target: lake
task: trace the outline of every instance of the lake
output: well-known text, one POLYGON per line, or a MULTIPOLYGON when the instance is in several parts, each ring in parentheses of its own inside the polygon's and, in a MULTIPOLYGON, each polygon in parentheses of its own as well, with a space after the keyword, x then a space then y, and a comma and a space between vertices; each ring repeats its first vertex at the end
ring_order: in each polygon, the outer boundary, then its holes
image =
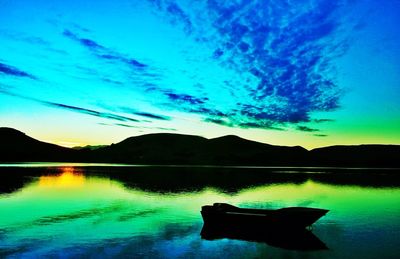
POLYGON ((399 171, 392 169, 288 168, 209 167, 111 166, 100 165, 36 163, 34 164, 0 165, 0 257, 12 258, 31 257, 90 258, 94 257, 203 258, 355 258, 397 258, 400 254, 400 192, 399 171), (326 245, 326 249, 309 250, 284 248, 282 244, 223 238, 215 240, 202 239, 200 235, 203 225, 200 213, 201 206, 216 202, 226 202, 240 207, 263 208, 277 208, 289 206, 302 206, 329 209, 329 213, 314 224, 312 234, 326 245))

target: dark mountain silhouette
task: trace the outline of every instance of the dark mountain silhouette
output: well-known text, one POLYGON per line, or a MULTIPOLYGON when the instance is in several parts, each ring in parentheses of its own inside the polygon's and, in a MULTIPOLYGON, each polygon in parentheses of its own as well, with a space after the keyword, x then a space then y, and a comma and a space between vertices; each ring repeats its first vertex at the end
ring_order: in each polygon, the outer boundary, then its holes
POLYGON ((72 149, 79 150, 93 150, 101 148, 106 146, 108 145, 87 145, 85 146, 78 146, 72 147, 72 149))
POLYGON ((400 145, 356 145, 348 146, 338 145, 336 146, 332 146, 314 149, 309 152, 314 165, 335 166, 339 165, 342 166, 377 167, 400 167, 400 145))
POLYGON ((0 128, 0 162, 22 162, 45 161, 74 162, 96 162, 171 165, 243 165, 266 166, 335 166, 358 167, 400 167, 400 145, 370 145, 348 146, 334 146, 314 149, 309 151, 299 146, 290 147, 286 146, 276 146, 248 140, 235 136, 227 136, 211 139, 196 136, 175 134, 151 134, 128 138, 118 143, 93 149, 89 148, 73 149, 58 146, 36 140, 15 129, 7 128, 0 128))
POLYGON ((78 159, 79 156, 76 151, 71 149, 39 141, 26 135, 20 131, 10 128, 0 127, 0 162, 16 161, 20 162, 29 161, 29 162, 34 161, 70 161, 78 159))
POLYGON ((141 136, 129 138, 119 143, 92 151, 90 154, 90 161, 123 162, 130 162, 142 164, 194 164, 217 165, 278 165, 287 163, 288 159, 293 164, 298 164, 304 159, 308 151, 300 147, 285 147, 269 145, 247 140, 234 136, 228 136, 212 139, 208 139, 197 136, 173 134, 150 134, 141 136))

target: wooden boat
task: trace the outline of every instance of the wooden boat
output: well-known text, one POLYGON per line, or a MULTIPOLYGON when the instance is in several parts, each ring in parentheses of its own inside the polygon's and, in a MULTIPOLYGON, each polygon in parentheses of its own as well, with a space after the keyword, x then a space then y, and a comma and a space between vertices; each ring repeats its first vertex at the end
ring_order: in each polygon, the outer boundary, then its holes
POLYGON ((229 228, 234 228, 238 226, 242 228, 245 227, 257 229, 266 229, 264 228, 273 229, 304 229, 310 226, 320 218, 326 214, 329 210, 315 208, 299 207, 290 207, 273 210, 261 209, 237 208, 239 207, 224 203, 215 203, 211 205, 202 206, 201 214, 205 224, 221 226, 229 228))

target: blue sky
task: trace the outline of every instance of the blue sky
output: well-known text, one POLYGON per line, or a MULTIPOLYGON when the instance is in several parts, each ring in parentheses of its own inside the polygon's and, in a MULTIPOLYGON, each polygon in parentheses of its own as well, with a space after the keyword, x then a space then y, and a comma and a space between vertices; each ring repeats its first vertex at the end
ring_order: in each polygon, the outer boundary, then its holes
POLYGON ((40 139, 68 146, 91 144, 108 144, 133 135, 158 132, 169 132, 200 135, 210 137, 233 134, 267 143, 311 147, 336 144, 383 143, 400 144, 400 38, 397 26, 400 22, 400 1, 391 0, 380 2, 363 0, 353 1, 133 1, 0 1, 0 126, 14 127, 40 139))

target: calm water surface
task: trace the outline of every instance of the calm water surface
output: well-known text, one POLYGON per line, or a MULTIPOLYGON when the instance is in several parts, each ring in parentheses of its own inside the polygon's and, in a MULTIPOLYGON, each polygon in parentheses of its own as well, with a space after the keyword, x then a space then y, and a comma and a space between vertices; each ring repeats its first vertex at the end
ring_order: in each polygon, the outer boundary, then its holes
POLYGON ((23 257, 52 257, 73 258, 86 257, 213 258, 269 258, 273 257, 300 258, 396 258, 400 255, 400 187, 394 172, 375 174, 371 172, 340 172, 296 170, 258 169, 183 168, 98 167, 64 166, 50 167, 48 163, 43 167, 0 167, 0 257, 18 258, 23 257), (330 209, 329 213, 315 224, 313 232, 329 249, 308 251, 288 250, 264 243, 230 239, 204 240, 200 235, 203 224, 199 211, 202 205, 225 202, 244 207, 277 208, 288 206, 305 206, 330 209))

